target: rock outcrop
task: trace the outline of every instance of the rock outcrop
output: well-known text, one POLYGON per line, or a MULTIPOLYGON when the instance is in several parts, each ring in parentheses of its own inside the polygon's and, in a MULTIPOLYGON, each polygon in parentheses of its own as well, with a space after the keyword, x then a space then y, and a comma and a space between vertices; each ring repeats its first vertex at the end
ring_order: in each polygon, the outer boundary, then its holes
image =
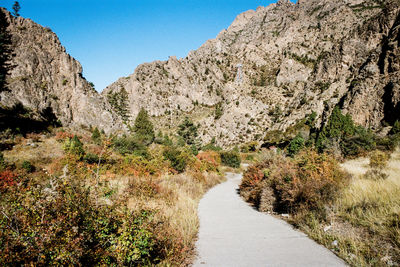
POLYGON ((11 62, 13 67, 7 78, 9 92, 0 92, 0 105, 9 106, 19 102, 35 111, 51 111, 65 125, 77 125, 96 126, 108 132, 125 129, 124 122, 130 122, 143 106, 152 116, 156 127, 166 132, 173 131, 186 115, 190 117, 200 126, 199 135, 204 144, 215 137, 218 145, 229 146, 255 140, 266 143, 271 132, 283 132, 295 129, 298 122, 313 112, 317 114, 317 127, 326 121, 334 107, 338 105, 358 123, 377 131, 384 125, 391 125, 400 117, 399 59, 400 0, 341 0, 337 1, 321 0, 300 0, 295 4, 287 0, 281 0, 276 3, 240 14, 230 26, 216 37, 181 59, 172 56, 166 61, 157 61, 140 65, 133 74, 119 79, 98 94, 82 75, 82 66, 67 53, 53 32, 27 19, 12 16, 2 8, 11 38, 13 55, 11 62))
POLYGON ((21 103, 25 107, 30 109, 38 115, 51 112, 64 126, 96 126, 108 132, 123 129, 122 121, 118 115, 114 113, 109 103, 93 89, 91 85, 82 75, 82 68, 79 62, 66 53, 57 36, 49 28, 45 28, 35 23, 31 20, 12 16, 6 9, 1 8, 3 22, 8 24, 7 30, 11 40, 11 51, 13 55, 10 62, 11 68, 7 77, 8 91, 0 92, 0 104, 4 107, 9 107, 17 103, 21 103))
POLYGON ((222 31, 215 39, 208 41, 201 47, 181 60, 171 56, 168 61, 158 61, 140 65, 132 75, 120 79, 106 88, 102 93, 104 97, 127 92, 128 112, 133 119, 141 107, 145 107, 157 122, 157 126, 162 129, 174 128, 184 116, 189 116, 200 125, 200 134, 204 144, 215 137, 218 144, 226 146, 253 140, 263 141, 266 134, 273 130, 284 131, 312 112, 317 112, 317 126, 328 117, 334 106, 339 105, 346 112, 350 113, 356 122, 373 129, 379 129, 382 124, 390 123, 399 118, 400 110, 399 100, 400 96, 398 72, 399 64, 399 0, 380 1, 374 0, 312 0, 293 2, 280 0, 276 3, 240 14, 228 29, 222 31))

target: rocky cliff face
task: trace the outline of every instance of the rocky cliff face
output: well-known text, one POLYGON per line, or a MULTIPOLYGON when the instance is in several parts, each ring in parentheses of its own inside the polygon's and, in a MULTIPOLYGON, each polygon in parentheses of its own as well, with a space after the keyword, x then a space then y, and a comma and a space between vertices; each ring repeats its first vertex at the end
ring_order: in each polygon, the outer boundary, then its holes
POLYGON ((21 103, 38 114, 52 112, 64 125, 75 126, 96 126, 108 132, 123 129, 122 120, 113 112, 109 103, 93 89, 89 82, 82 75, 82 68, 79 62, 67 54, 56 35, 49 28, 45 28, 28 19, 12 16, 6 9, 1 9, 3 19, 8 26, 7 30, 11 39, 11 50, 13 55, 10 63, 12 67, 7 78, 9 91, 0 93, 0 105, 9 107, 17 103, 21 103))
POLYGON ((228 29, 222 31, 215 39, 208 41, 201 47, 181 60, 171 56, 168 61, 158 61, 140 65, 132 75, 120 79, 106 88, 102 93, 104 97, 127 94, 128 113, 133 119, 141 107, 146 108, 156 121, 159 128, 174 127, 185 116, 191 116, 200 126, 201 139, 206 143, 215 136, 219 145, 229 145, 254 140, 263 142, 268 131, 277 130, 284 131, 313 111, 318 114, 318 125, 328 117, 334 106, 339 105, 354 118, 357 123, 377 130, 384 123, 392 123, 400 115, 399 64, 399 0, 382 1, 374 0, 299 0, 297 4, 281 0, 274 4, 240 14, 228 29))

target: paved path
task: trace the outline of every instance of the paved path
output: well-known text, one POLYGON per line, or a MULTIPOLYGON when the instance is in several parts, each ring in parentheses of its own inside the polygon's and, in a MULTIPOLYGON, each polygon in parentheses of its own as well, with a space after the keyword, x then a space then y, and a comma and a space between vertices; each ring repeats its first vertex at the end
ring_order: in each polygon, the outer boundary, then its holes
POLYGON ((256 211, 241 199, 237 191, 242 175, 229 173, 227 181, 213 188, 204 196, 199 205, 199 211, 200 225, 199 238, 196 244, 198 257, 193 266, 247 266, 251 267, 257 266, 345 266, 344 262, 327 249, 311 240, 304 234, 293 229, 290 225, 283 221, 266 214, 256 211))

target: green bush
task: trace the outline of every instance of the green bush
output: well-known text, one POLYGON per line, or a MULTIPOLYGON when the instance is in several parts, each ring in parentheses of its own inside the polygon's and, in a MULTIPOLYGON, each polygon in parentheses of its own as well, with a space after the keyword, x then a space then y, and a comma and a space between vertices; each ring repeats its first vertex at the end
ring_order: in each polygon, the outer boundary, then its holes
POLYGON ((63 147, 64 151, 71 154, 78 156, 80 158, 82 158, 85 154, 84 147, 83 149, 83 144, 76 135, 72 138, 69 138, 64 142, 63 147))
POLYGON ((202 148, 203 151, 220 151, 223 149, 220 147, 215 145, 216 142, 215 137, 213 137, 210 143, 206 145, 203 147, 202 148))
POLYGON ((196 145, 191 145, 190 147, 191 153, 195 156, 197 156, 199 152, 198 147, 197 149, 196 145))
POLYGON ((364 152, 373 150, 376 148, 375 135, 371 131, 364 128, 358 125, 355 129, 353 136, 348 136, 342 139, 340 143, 341 151, 345 157, 354 157, 364 153, 364 152))
POLYGON ((25 169, 26 172, 30 173, 35 171, 35 166, 33 165, 28 161, 23 161, 22 165, 20 166, 24 169, 25 169))
POLYGON ((167 147, 163 152, 163 154, 164 158, 170 162, 172 168, 174 169, 179 173, 181 173, 185 171, 188 161, 188 159, 186 155, 176 148, 174 147, 167 147))
POLYGON ((390 134, 394 135, 399 134, 400 134, 400 121, 396 120, 390 132, 390 134))
POLYGON ((242 153, 255 152, 257 151, 258 143, 259 142, 254 141, 252 142, 250 142, 241 146, 240 149, 240 150, 242 153))
POLYGON ((160 130, 155 137, 154 142, 154 143, 159 144, 163 144, 164 138, 164 136, 162 132, 160 130))
POLYGON ((316 142, 316 146, 320 152, 321 152, 328 148, 332 144, 333 140, 340 140, 344 138, 353 136, 355 131, 355 127, 352 119, 349 114, 343 115, 338 107, 335 107, 333 110, 331 115, 327 123, 323 127, 319 134, 316 142))
POLYGON ((98 155, 91 153, 87 153, 83 158, 84 161, 89 164, 96 164, 98 163, 100 159, 98 155))
POLYGON ((229 152, 220 152, 221 159, 221 163, 226 166, 228 166, 234 168, 239 168, 241 163, 241 161, 240 154, 236 152, 232 151, 227 151, 229 152))
POLYGON ((101 143, 101 134, 97 127, 96 126, 94 130, 93 130, 91 138, 94 143, 99 144, 101 143))
POLYGON ((394 151, 399 144, 400 139, 400 135, 398 134, 394 135, 388 136, 381 138, 376 138, 376 149, 384 151, 394 151))
POLYGON ((136 137, 132 136, 127 137, 125 136, 123 137, 115 138, 112 143, 113 143, 113 146, 116 151, 123 155, 129 154, 133 154, 138 156, 147 157, 148 157, 147 147, 140 141, 138 141, 136 137))
POLYGON ((342 154, 346 157, 352 157, 357 156, 365 152, 373 150, 377 147, 375 142, 376 136, 370 131, 361 126, 356 126, 349 114, 343 115, 338 107, 335 107, 328 121, 319 133, 316 142, 316 146, 319 152, 327 151, 333 149, 337 143, 338 144, 342 154))
POLYGON ((115 237, 111 242, 113 251, 116 251, 117 261, 120 266, 150 266, 153 261, 152 257, 155 252, 156 241, 153 234, 149 228, 143 226, 151 217, 152 213, 147 211, 142 211, 136 216, 132 216, 128 213, 125 217, 121 229, 121 234, 115 237))
POLYGON ((296 155, 299 151, 305 147, 305 140, 299 135, 297 135, 290 143, 287 150, 289 155, 292 156, 296 155))

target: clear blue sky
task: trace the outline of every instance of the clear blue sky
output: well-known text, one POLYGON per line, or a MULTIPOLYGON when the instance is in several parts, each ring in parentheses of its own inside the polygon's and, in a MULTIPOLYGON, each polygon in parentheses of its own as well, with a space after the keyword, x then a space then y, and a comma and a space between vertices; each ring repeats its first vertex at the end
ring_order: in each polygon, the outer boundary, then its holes
MULTIPOLYGON (((170 56, 185 57, 190 50, 194 50, 201 46, 206 40, 214 38, 222 30, 228 27, 239 13, 275 2, 274 0, 144 0, 20 0, 21 9, 20 13, 22 17, 30 18, 41 25, 50 27, 58 36, 69 54, 81 62, 83 69, 83 75, 95 84, 97 90, 100 91, 120 77, 130 75, 139 64, 156 60, 165 60, 170 56)), ((1 5, 11 11, 13 0, 2 0, 1 5)))

